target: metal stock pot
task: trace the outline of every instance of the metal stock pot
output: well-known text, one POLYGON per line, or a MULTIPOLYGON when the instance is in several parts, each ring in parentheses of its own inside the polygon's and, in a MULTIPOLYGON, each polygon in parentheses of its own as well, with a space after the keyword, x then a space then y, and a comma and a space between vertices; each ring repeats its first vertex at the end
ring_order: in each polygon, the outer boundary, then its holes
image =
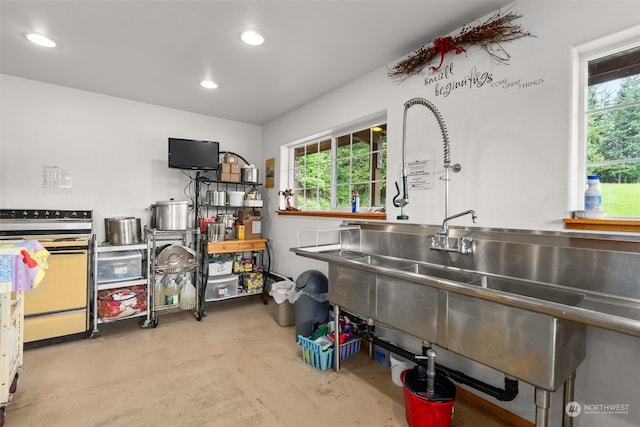
POLYGON ((141 223, 139 218, 129 217, 117 217, 113 218, 105 218, 105 240, 113 245, 121 245, 138 244, 141 240, 141 223))
POLYGON ((182 201, 171 200, 167 201, 159 201, 154 205, 152 205, 152 226, 159 230, 183 230, 189 228, 189 201, 182 201))
POLYGON ((243 167, 242 172, 242 182, 255 183, 259 182, 258 181, 258 169, 254 167, 256 166, 251 165, 247 165, 243 167))
POLYGON ((226 205, 226 192, 222 191, 213 190, 209 190, 207 193, 208 201, 209 205, 212 206, 216 206, 220 207, 226 205))

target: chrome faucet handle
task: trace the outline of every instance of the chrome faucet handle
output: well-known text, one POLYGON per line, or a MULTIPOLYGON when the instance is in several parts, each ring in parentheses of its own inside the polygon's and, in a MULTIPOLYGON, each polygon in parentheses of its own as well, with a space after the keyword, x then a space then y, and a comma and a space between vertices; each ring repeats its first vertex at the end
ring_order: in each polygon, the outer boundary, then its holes
POLYGON ((469 255, 472 254, 474 249, 473 238, 469 237, 462 237, 458 238, 457 246, 458 252, 465 255, 469 255))
POLYGON ((435 250, 449 250, 449 243, 448 230, 444 229, 440 229, 436 234, 431 236, 430 249, 435 250))

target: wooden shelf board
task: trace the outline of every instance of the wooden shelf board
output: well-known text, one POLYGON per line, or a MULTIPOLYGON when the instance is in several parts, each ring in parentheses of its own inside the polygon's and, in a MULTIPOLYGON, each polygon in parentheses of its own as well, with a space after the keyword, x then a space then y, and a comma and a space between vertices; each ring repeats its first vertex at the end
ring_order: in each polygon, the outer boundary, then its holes
POLYGON ((386 213, 379 212, 363 213, 340 212, 330 211, 293 211, 280 210, 276 211, 278 215, 287 216, 296 216, 315 217, 338 218, 361 219, 386 220, 386 213))
POLYGON ((563 219, 566 229, 579 230, 611 231, 632 232, 640 232, 640 220, 628 219, 590 219, 568 218, 563 219))

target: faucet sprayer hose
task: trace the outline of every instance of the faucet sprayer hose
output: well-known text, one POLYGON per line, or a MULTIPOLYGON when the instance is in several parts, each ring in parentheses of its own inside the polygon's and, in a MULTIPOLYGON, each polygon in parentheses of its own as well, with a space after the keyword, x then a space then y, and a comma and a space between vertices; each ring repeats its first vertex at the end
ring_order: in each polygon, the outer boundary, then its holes
POLYGON ((406 127, 406 120, 407 110, 414 105, 422 105, 430 109, 436 118, 438 122, 443 137, 444 153, 444 167, 447 168, 450 166, 450 147, 447 130, 442 116, 433 103, 423 98, 418 97, 411 99, 404 104, 403 133, 403 139, 402 143, 403 149, 403 169, 405 166, 405 160, 406 162, 405 153, 406 147, 405 143, 406 127))

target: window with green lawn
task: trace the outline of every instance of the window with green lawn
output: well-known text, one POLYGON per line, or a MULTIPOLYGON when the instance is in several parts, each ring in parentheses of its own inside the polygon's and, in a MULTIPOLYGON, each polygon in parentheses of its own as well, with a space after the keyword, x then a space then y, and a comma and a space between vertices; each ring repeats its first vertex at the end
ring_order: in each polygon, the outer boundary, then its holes
POLYGON ((583 119, 584 137, 586 161, 584 173, 579 182, 584 185, 587 175, 599 175, 601 183, 602 208, 608 218, 629 218, 640 219, 640 44, 636 41, 632 44, 595 55, 584 56, 581 64, 587 75, 583 89, 585 104, 583 119))

